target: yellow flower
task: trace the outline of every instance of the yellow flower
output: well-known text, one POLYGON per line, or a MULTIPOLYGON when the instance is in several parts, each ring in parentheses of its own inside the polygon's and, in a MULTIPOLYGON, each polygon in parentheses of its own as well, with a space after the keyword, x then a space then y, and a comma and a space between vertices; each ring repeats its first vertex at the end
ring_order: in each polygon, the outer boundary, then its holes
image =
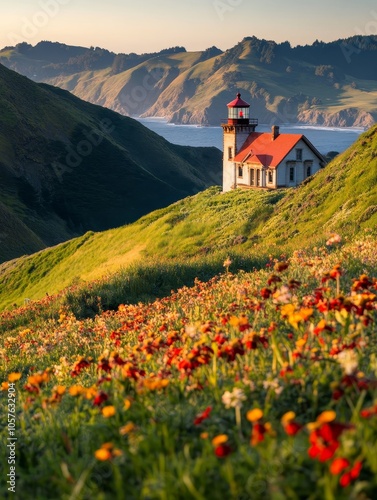
POLYGON ((226 443, 228 440, 228 436, 225 434, 221 434, 216 436, 212 439, 212 444, 213 446, 217 446, 226 443))
POLYGON ((295 412, 291 411, 290 411, 288 412, 287 412, 282 416, 281 421, 282 425, 286 425, 290 422, 294 420, 296 416, 295 412))
POLYGON ((263 412, 261 409, 257 408, 254 409, 247 412, 247 420, 249 420, 251 422, 255 422, 263 418, 263 412))
POLYGON ((22 375, 23 374, 16 372, 12 372, 14 373, 9 374, 8 379, 9 382, 14 382, 20 379, 22 375))
POLYGON ((332 410, 328 410, 323 412, 317 417, 316 421, 320 423, 328 423, 334 421, 336 418, 336 412, 332 410))
POLYGON ((127 410, 131 407, 131 403, 132 404, 130 399, 129 398, 125 398, 124 403, 125 410, 127 410))
POLYGON ((125 435, 128 434, 134 430, 136 426, 135 425, 133 422, 128 422, 127 424, 119 429, 119 431, 121 435, 125 435))
POLYGON ((1 390, 4 391, 8 390, 9 386, 9 383, 7 382, 2 382, 1 386, 1 390))
POLYGON ((115 415, 116 414, 116 410, 114 406, 110 405, 111 406, 106 406, 102 409, 102 413, 105 418, 109 418, 115 415))
POLYGON ((209 433, 207 432, 203 432, 200 434, 200 438, 206 440, 204 439, 208 439, 209 435, 209 433))

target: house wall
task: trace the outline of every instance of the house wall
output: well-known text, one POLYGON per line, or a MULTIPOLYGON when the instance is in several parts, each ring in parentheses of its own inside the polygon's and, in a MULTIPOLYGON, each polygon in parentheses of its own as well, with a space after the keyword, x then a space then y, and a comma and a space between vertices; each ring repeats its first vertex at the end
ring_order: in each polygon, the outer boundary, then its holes
POLYGON ((305 161, 314 161, 311 170, 311 175, 317 172, 321 169, 320 162, 318 158, 306 144, 302 139, 285 158, 277 168, 277 187, 293 187, 298 185, 307 178, 305 165, 305 161), (302 161, 296 159, 296 149, 302 149, 302 161), (294 180, 290 181, 290 165, 294 167, 294 180), (288 165, 290 161, 292 164, 288 165))

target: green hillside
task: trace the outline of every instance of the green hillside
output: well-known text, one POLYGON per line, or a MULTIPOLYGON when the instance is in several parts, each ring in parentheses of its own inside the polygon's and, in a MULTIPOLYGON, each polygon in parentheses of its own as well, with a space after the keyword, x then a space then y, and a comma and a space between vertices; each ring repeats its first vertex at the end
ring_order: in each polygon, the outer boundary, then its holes
MULTIPOLYGON (((223 194, 219 188, 214 187, 145 216, 133 224, 101 233, 90 233, 58 246, 4 265, 0 272, 0 302, 2 307, 21 302, 26 298, 37 299, 48 293, 53 293, 81 280, 89 281, 113 273, 121 268, 130 269, 137 274, 138 267, 143 266, 153 275, 153 269, 166 265, 166 273, 159 277, 167 288, 172 287, 168 274, 172 269, 179 284, 179 273, 192 276, 208 269, 214 272, 221 270, 224 259, 230 255, 238 265, 252 268, 267 260, 269 255, 278 255, 301 248, 322 245, 333 232, 338 232, 344 238, 351 238, 377 225, 377 125, 367 132, 349 149, 303 185, 295 189, 272 191, 235 191, 223 194)), ((153 286, 146 272, 145 287, 152 290, 153 286)))
POLYGON ((146 213, 221 182, 221 152, 215 148, 195 148, 172 145, 134 120, 81 100, 67 92, 44 84, 37 84, 0 65, 0 208, 1 234, 0 262, 53 245, 92 230, 100 231, 134 221, 146 213))
POLYGON ((253 115, 264 123, 306 123, 336 126, 356 126, 369 127, 377 120, 377 95, 376 36, 357 36, 328 43, 317 42, 310 46, 291 47, 288 42, 279 44, 249 36, 223 53, 215 47, 200 52, 187 52, 184 48, 178 47, 151 54, 115 54, 100 48, 89 49, 42 41, 34 47, 25 43, 0 50, 0 62, 31 78, 61 87, 72 92, 81 98, 127 115, 160 116, 176 123, 196 123, 216 125, 224 118, 224 106, 241 89, 245 99, 251 103, 253 115))

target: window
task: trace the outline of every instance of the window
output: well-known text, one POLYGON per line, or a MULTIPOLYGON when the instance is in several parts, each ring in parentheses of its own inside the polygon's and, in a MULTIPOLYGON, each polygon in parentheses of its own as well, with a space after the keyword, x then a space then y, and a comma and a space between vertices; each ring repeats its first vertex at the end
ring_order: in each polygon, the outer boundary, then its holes
POLYGON ((302 151, 304 150, 300 149, 296 149, 296 161, 302 161, 302 151))
POLYGON ((257 186, 260 186, 261 184, 261 172, 258 168, 257 173, 257 186))
POLYGON ((232 147, 228 147, 228 160, 232 159, 232 147))
POLYGON ((268 171, 268 183, 271 183, 269 184, 273 183, 273 173, 272 171, 268 171))
POLYGON ((256 170, 252 169, 250 171, 250 184, 252 187, 255 183, 255 171, 256 170))
POLYGON ((295 171, 294 167, 289 167, 289 180, 290 182, 294 182, 294 169, 295 171))
POLYGON ((310 177, 312 175, 312 171, 313 161, 309 160, 308 160, 304 162, 304 171, 306 175, 306 177, 310 177))
POLYGON ((238 177, 241 177, 242 179, 243 175, 243 168, 242 166, 238 166, 238 177))

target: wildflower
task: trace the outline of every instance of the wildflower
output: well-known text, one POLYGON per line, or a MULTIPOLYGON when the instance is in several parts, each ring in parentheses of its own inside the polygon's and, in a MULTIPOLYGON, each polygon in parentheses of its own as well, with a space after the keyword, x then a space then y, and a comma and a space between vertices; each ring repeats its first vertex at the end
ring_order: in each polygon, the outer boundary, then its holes
POLYGON ((372 406, 361 410, 360 415, 363 418, 370 418, 373 416, 377 416, 377 403, 376 403, 372 406))
POLYGON ((337 360, 346 374, 347 375, 353 375, 356 371, 358 367, 358 356, 355 350, 351 349, 347 349, 340 352, 337 356, 337 360))
POLYGON ((101 447, 100 449, 96 450, 94 454, 96 459, 100 461, 106 461, 111 460, 116 457, 122 455, 122 451, 120 449, 114 448, 114 447, 113 443, 104 443, 101 447))
POLYGON ((332 234, 330 238, 327 240, 326 244, 327 246, 331 246, 337 244, 341 242, 341 236, 335 233, 333 234, 332 234))
POLYGON ((339 458, 334 459, 330 467, 330 473, 334 475, 338 475, 339 474, 345 469, 349 467, 350 463, 347 459, 339 457, 339 458))
POLYGON ((285 413, 281 419, 281 423, 287 435, 293 436, 297 434, 303 427, 303 426, 295 421, 296 415, 293 411, 288 411, 290 412, 285 413))
POLYGON ((345 458, 341 457, 334 459, 330 467, 330 473, 334 475, 342 474, 339 480, 339 484, 343 487, 346 487, 359 476, 362 468, 362 461, 356 461, 354 465, 350 469, 350 464, 349 460, 345 458))
POLYGON ((273 302, 276 303, 280 303, 285 304, 289 303, 292 297, 292 295, 288 286, 284 285, 281 288, 276 291, 273 295, 273 302))
POLYGON ((322 412, 317 418, 316 422, 310 423, 307 427, 311 432, 309 438, 311 445, 308 451, 310 458, 317 459, 322 462, 329 460, 333 457, 336 451, 339 447, 339 438, 343 431, 354 428, 349 424, 342 424, 335 421, 336 417, 336 413, 331 410, 322 412))
POLYGON ((276 395, 280 395, 284 388, 282 387, 284 386, 280 386, 279 381, 276 377, 275 379, 263 381, 263 386, 265 390, 272 389, 275 393, 276 395))
POLYGON ((105 392, 101 391, 97 393, 94 398, 93 403, 94 406, 99 406, 104 402, 108 400, 108 396, 105 392))
POLYGON ((125 398, 124 401, 124 407, 126 411, 131 407, 132 403, 130 399, 129 398, 125 398))
POLYGON ((82 394, 82 393, 85 389, 82 386, 78 385, 74 385, 69 388, 69 394, 74 397, 76 397, 82 394))
POLYGON ((284 270, 288 269, 289 265, 289 263, 287 262, 276 262, 274 266, 274 270, 279 273, 284 271, 284 270))
POLYGON ((254 409, 247 412, 247 419, 251 422, 255 422, 263 418, 263 412, 261 409, 257 408, 254 409))
POLYGON ((121 435, 125 435, 128 434, 134 430, 136 426, 135 425, 133 422, 129 422, 118 430, 121 435))
POLYGON ((221 434, 216 436, 212 439, 212 442, 213 446, 218 446, 218 445, 226 443, 228 440, 228 436, 225 434, 221 434))
POLYGON ((85 359, 83 356, 79 356, 72 368, 71 375, 73 377, 75 377, 79 375, 83 369, 89 367, 92 361, 92 358, 85 359))
POLYGON ((8 378, 8 382, 12 383, 20 379, 22 375, 21 373, 14 372, 10 374, 9 374, 8 378))
POLYGON ((223 267, 225 267, 227 273, 229 272, 229 268, 232 263, 232 259, 231 261, 230 257, 227 257, 223 264, 223 267))
POLYGON ((199 425, 205 420, 209 417, 212 410, 212 407, 208 406, 201 414, 198 414, 194 420, 194 425, 199 425))
POLYGON ((114 406, 110 405, 111 406, 106 406, 102 408, 102 413, 105 418, 109 418, 115 415, 116 414, 116 410, 114 406))
POLYGON ((373 281, 370 280, 367 275, 363 274, 357 279, 353 279, 353 281, 352 290, 357 291, 362 289, 363 290, 367 289, 374 284, 373 281))
POLYGON ((223 394, 222 399, 222 401, 226 408, 228 409, 232 407, 235 408, 242 408, 242 402, 246 400, 246 397, 242 389, 235 387, 232 392, 227 391, 223 394))
POLYGON ((228 435, 222 434, 217 436, 212 439, 212 444, 214 447, 214 451, 215 455, 219 458, 224 458, 230 454, 231 452, 232 454, 232 449, 227 443, 228 439, 228 435))

